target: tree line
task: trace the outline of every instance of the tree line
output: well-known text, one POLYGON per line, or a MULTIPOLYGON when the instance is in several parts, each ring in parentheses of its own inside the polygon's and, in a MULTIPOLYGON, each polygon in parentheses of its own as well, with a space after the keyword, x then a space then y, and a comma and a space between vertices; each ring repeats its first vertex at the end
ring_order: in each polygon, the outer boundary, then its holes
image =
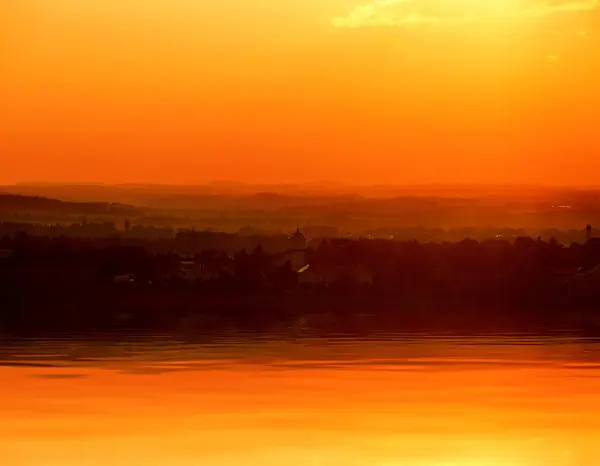
POLYGON ((278 250, 270 250, 259 244, 233 251, 215 248, 210 242, 193 253, 182 253, 176 240, 128 240, 116 237, 96 238, 43 237, 19 234, 0 238, 0 251, 5 251, 0 260, 0 303, 2 318, 4 322, 76 322, 94 314, 96 325, 103 321, 101 317, 126 312, 142 313, 151 308, 154 313, 169 314, 170 309, 186 309, 201 313, 222 312, 223 306, 236 307, 236 314, 283 316, 288 312, 281 307, 257 306, 250 312, 247 304, 272 297, 272 302, 286 302, 281 296, 296 295, 288 306, 297 306, 299 313, 319 308, 325 303, 336 303, 337 308, 351 310, 358 306, 374 306, 374 312, 393 313, 405 308, 428 307, 439 313, 464 308, 495 309, 501 307, 515 313, 541 309, 545 312, 566 312, 574 306, 600 306, 600 293, 594 294, 593 269, 600 261, 600 243, 595 241, 564 246, 554 240, 546 241, 524 237, 513 242, 497 240, 426 243, 407 241, 356 239, 325 239, 306 249, 303 257, 308 268, 297 269, 283 246, 278 250), (592 294, 575 296, 571 285, 573 277, 587 274, 592 282, 592 294), (124 274, 134 275, 137 281, 129 286, 118 285, 114 278, 124 274), (186 266, 194 270, 189 277, 185 273, 186 266), (313 274, 312 280, 304 280, 303 274, 313 274))

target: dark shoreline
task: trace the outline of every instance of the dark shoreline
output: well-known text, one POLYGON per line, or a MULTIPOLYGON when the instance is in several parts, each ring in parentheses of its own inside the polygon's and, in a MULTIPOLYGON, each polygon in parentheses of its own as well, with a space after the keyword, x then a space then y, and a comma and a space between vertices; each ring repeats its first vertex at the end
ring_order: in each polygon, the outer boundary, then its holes
POLYGON ((482 297, 463 297, 452 299, 434 299, 415 301, 396 296, 363 291, 340 292, 308 290, 245 292, 210 291, 187 286, 121 287, 107 285, 71 290, 44 290, 3 303, 0 319, 0 329, 6 334, 40 334, 60 332, 91 332, 101 330, 117 333, 135 330, 144 331, 167 332, 173 334, 209 334, 228 329, 235 329, 263 333, 277 331, 293 334, 312 331, 324 335, 337 333, 362 334, 379 331, 415 332, 422 328, 431 331, 458 331, 493 332, 506 330, 515 331, 550 331, 567 329, 588 333, 600 333, 600 307, 594 303, 579 306, 569 302, 512 302, 482 297))

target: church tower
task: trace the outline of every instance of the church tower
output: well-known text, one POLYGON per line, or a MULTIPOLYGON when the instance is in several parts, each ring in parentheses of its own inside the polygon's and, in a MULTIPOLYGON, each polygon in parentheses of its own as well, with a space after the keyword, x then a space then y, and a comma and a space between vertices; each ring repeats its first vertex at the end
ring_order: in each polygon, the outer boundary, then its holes
POLYGON ((306 238, 304 234, 303 234, 298 227, 296 231, 292 236, 289 237, 289 242, 290 246, 288 251, 292 268, 296 271, 303 267, 306 263, 306 238))
POLYGON ((586 227, 586 242, 589 242, 592 238, 592 228, 591 224, 588 224, 586 227))

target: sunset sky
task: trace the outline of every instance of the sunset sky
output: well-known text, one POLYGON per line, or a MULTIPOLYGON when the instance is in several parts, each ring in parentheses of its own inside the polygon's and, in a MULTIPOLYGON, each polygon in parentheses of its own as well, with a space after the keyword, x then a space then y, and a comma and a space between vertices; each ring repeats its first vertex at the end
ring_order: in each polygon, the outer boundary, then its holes
POLYGON ((43 181, 197 183, 214 180, 276 183, 327 180, 350 183, 494 183, 597 184, 600 171, 600 139, 597 135, 600 94, 600 2, 596 0, 226 0, 1 0, 0 5, 0 183, 43 181))

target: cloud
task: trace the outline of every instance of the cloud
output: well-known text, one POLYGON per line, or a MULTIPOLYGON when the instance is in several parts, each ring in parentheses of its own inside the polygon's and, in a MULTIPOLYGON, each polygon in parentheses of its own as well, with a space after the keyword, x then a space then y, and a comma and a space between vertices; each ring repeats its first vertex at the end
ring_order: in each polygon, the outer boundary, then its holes
POLYGON ((88 374, 78 374, 80 373, 72 374, 68 374, 64 373, 66 374, 34 374, 31 376, 37 378, 54 379, 58 380, 63 379, 68 379, 83 378, 88 377, 88 374))
POLYGON ((403 27, 425 25, 464 24, 470 23, 513 20, 532 20, 560 14, 586 12, 595 10, 600 7, 600 0, 436 0, 372 0, 371 2, 356 7, 344 17, 340 17, 332 19, 332 25, 337 28, 353 28, 383 26, 403 27))

